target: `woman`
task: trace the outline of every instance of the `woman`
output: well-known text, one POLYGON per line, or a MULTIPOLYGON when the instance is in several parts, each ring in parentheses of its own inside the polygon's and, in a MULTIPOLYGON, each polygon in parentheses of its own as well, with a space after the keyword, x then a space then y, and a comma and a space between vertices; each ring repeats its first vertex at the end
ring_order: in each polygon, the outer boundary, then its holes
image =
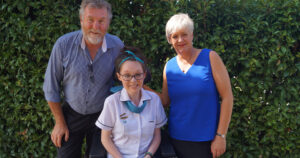
POLYGON ((168 41, 176 51, 177 55, 167 62, 164 69, 163 76, 163 87, 160 96, 164 105, 170 105, 169 118, 168 126, 172 144, 178 157, 181 158, 218 157, 224 153, 226 149, 226 135, 231 116, 233 103, 233 97, 228 73, 221 59, 216 52, 208 49, 200 49, 193 47, 193 20, 186 14, 179 13, 170 18, 166 25, 166 36, 168 41), (221 106, 219 103, 219 94, 221 98, 221 106))
POLYGON ((96 123, 97 126, 102 129, 101 137, 102 143, 108 152, 108 157, 121 158, 141 158, 143 157, 152 158, 158 147, 161 140, 160 133, 160 129, 167 121, 167 119, 159 97, 154 92, 147 91, 142 88, 144 80, 146 76, 146 66, 145 62, 139 54, 140 53, 139 49, 126 47, 116 59, 115 66, 117 78, 121 81, 124 88, 123 89, 108 97, 105 101, 103 110, 96 123))

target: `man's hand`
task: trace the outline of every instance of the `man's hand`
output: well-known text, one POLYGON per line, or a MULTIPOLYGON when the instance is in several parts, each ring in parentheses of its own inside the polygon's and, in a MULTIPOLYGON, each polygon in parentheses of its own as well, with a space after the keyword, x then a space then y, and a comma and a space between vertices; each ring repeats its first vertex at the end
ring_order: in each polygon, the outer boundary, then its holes
POLYGON ((62 137, 64 136, 66 142, 69 138, 69 131, 64 118, 63 112, 61 106, 59 102, 54 102, 48 101, 49 106, 53 115, 55 119, 55 125, 51 134, 51 139, 55 146, 57 147, 61 147, 61 145, 62 137))
POLYGON ((213 157, 214 158, 221 156, 224 152, 225 154, 226 148, 226 138, 223 138, 219 136, 215 136, 215 139, 212 141, 211 146, 211 150, 213 157))
POLYGON ((61 147, 61 145, 62 137, 64 136, 65 141, 68 141, 69 135, 69 131, 67 125, 63 123, 56 123, 51 134, 51 139, 52 141, 56 147, 61 147))

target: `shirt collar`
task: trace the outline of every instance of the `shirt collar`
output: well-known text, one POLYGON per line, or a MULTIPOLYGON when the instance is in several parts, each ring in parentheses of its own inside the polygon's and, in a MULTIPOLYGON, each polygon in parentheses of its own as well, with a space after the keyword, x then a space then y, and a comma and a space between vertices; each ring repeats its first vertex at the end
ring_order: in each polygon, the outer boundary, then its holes
MULTIPOLYGON (((102 51, 104 54, 107 50, 107 46, 106 37, 104 36, 102 45, 101 49, 102 47, 102 51)), ((85 41, 83 36, 82 35, 81 44, 81 48, 84 49, 85 49, 86 45, 85 41)))
MULTIPOLYGON (((147 100, 151 100, 151 96, 142 88, 141 89, 141 95, 142 93, 141 99, 139 103, 139 106, 143 104, 143 101, 147 100)), ((130 99, 130 97, 129 97, 127 92, 125 88, 123 88, 120 93, 121 93, 120 96, 120 101, 129 101, 130 99)))

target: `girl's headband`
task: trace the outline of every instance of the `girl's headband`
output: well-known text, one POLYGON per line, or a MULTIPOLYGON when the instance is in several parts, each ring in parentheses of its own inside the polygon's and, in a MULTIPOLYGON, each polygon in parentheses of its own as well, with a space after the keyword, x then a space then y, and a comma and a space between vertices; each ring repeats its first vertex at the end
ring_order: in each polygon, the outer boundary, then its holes
POLYGON ((128 57, 127 57, 122 60, 119 65, 120 68, 121 64, 123 64, 126 60, 131 59, 135 59, 137 61, 142 62, 140 63, 144 64, 144 61, 139 58, 132 52, 128 50, 124 51, 126 52, 131 55, 133 55, 128 57))

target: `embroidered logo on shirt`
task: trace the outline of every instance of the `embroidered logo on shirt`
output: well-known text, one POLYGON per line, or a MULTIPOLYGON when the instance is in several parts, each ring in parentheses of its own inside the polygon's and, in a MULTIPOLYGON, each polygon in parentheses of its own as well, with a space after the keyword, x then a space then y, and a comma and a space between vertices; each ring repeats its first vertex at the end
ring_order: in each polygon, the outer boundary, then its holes
POLYGON ((121 117, 121 119, 127 119, 128 117, 129 116, 125 116, 121 117))
POLYGON ((126 118, 127 120, 128 116, 126 116, 126 113, 124 113, 120 115, 120 119, 121 119, 123 123, 127 123, 126 118))

